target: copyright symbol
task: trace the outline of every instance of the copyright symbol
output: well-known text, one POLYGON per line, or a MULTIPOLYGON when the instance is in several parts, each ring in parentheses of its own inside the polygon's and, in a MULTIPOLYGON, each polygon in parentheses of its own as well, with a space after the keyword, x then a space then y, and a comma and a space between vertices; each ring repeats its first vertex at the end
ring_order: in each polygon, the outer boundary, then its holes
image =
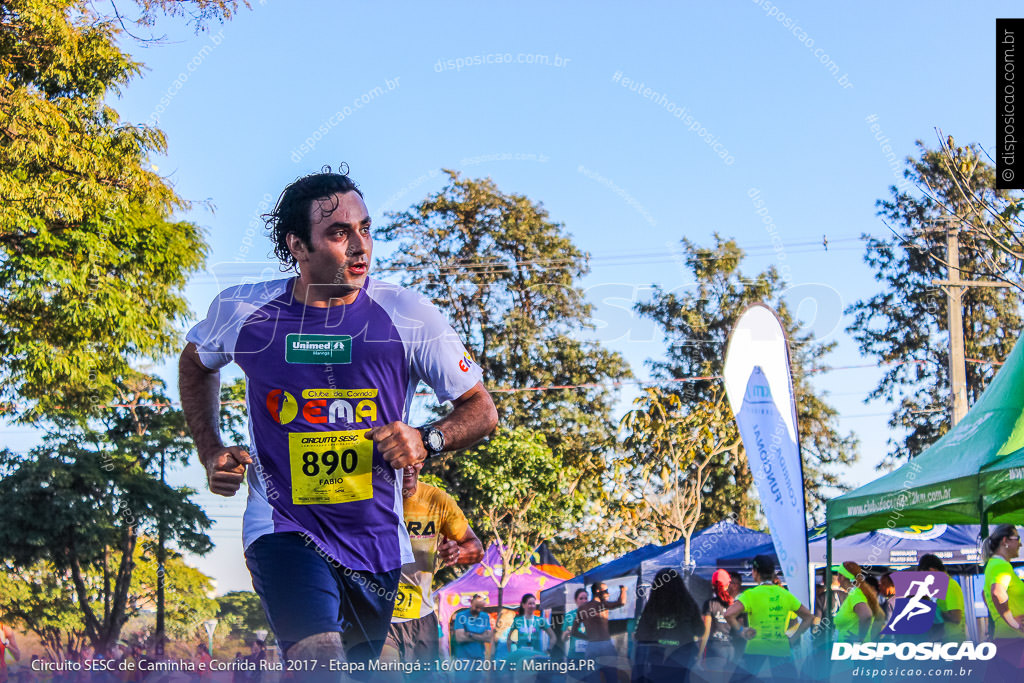
POLYGON ((1005 181, 1012 181, 1014 178, 1014 174, 1013 170, 1009 169, 1004 169, 1001 174, 1002 179, 1005 181))

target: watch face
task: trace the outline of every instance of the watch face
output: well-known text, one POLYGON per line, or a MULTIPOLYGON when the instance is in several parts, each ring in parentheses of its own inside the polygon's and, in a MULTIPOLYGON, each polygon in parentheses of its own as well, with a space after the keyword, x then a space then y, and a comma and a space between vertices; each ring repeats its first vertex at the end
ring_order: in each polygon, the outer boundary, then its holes
POLYGON ((433 429, 427 432, 427 444, 430 450, 437 452, 441 451, 444 446, 444 438, 440 431, 433 429))

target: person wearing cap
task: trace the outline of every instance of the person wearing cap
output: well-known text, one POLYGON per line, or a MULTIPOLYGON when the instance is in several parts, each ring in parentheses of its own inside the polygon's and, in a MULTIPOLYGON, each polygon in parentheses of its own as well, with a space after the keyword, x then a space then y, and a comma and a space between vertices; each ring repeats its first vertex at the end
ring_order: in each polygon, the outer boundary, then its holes
POLYGON ((732 628, 739 631, 741 637, 747 641, 746 649, 734 680, 769 678, 793 679, 796 674, 793 660, 791 642, 796 642, 805 630, 811 626, 814 615, 790 591, 774 583, 775 573, 774 557, 759 554, 752 562, 752 576, 756 586, 741 593, 726 611, 725 617, 732 628), (790 612, 795 612, 801 623, 791 637, 786 634, 790 612), (739 616, 747 614, 749 627, 743 628, 739 621, 739 616))
POLYGON ((699 648, 698 660, 703 668, 705 677, 712 681, 728 681, 736 658, 736 649, 730 626, 725 617, 725 612, 735 601, 740 592, 741 580, 739 576, 720 568, 716 570, 712 576, 713 596, 704 602, 702 610, 704 629, 699 648))
POLYGON ((855 562, 849 561, 832 568, 838 574, 841 587, 848 592, 848 596, 836 613, 834 619, 838 642, 863 642, 874 639, 885 623, 885 614, 879 605, 876 590, 868 583, 861 567, 855 562))

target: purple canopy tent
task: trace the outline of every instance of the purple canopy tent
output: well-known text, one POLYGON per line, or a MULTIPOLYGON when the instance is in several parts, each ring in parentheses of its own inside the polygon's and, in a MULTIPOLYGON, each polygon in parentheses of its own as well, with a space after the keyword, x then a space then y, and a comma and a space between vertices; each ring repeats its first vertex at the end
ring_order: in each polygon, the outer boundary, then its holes
MULTIPOLYGON (((485 595, 489 606, 496 606, 498 599, 498 587, 496 581, 502 570, 498 545, 492 544, 486 551, 481 562, 471 567, 460 577, 436 591, 434 596, 439 612, 438 618, 442 629, 441 649, 444 654, 448 655, 449 628, 451 620, 456 612, 469 607, 471 595, 478 593, 485 595)), ((512 608, 518 607, 521 597, 527 593, 533 593, 536 597, 543 589, 560 583, 563 579, 552 575, 532 565, 528 566, 513 575, 504 590, 502 598, 504 606, 512 608)))

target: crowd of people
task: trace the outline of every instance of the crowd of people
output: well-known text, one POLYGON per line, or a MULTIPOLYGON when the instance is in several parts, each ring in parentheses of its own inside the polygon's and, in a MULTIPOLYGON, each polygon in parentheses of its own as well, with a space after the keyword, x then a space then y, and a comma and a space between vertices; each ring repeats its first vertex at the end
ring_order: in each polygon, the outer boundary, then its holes
MULTIPOLYGON (((321 663, 304 674, 306 680, 338 681, 340 674, 327 663, 409 662, 441 659, 440 630, 431 588, 439 567, 479 562, 484 549, 452 496, 419 480, 420 470, 429 459, 476 444, 496 427, 498 416, 480 370, 450 324, 432 302, 413 291, 369 277, 373 241, 370 216, 361 191, 347 174, 327 170, 301 178, 285 188, 266 222, 276 256, 296 276, 224 289, 212 303, 206 318, 190 330, 178 365, 182 406, 212 493, 232 497, 246 481, 248 495, 242 530, 245 561, 280 649, 288 660, 321 663), (250 445, 225 445, 220 432, 220 370, 234 361, 245 374, 250 445), (450 408, 443 417, 415 428, 409 424, 412 397, 422 381, 450 408)), ((611 681, 626 667, 636 681, 685 680, 695 670, 711 682, 795 677, 794 644, 815 625, 813 641, 867 642, 901 637, 887 631, 897 598, 892 574, 876 577, 849 560, 833 567, 834 584, 819 586, 812 610, 783 586, 771 556, 757 556, 751 566, 752 585, 743 590, 741 576, 721 569, 712 576, 712 596, 698 606, 680 572, 669 569, 655 575, 636 624, 631 651, 616 645, 609 613, 627 603, 627 588, 619 585, 615 599, 605 582, 576 590, 573 609, 553 624, 537 612, 537 595, 525 594, 510 622, 493 623, 481 594, 452 622, 452 655, 460 659, 590 661, 596 665, 591 675, 611 681)), ((1021 544, 1015 526, 1001 525, 984 541, 985 595, 1001 657, 1010 665, 1024 668, 1024 585, 1011 569, 1021 544)), ((966 636, 963 594, 953 580, 927 637, 963 640, 966 636)), ((7 678, 6 657, 18 658, 12 632, 0 629, 0 673, 7 678)), ((944 572, 938 557, 925 556, 917 570, 944 572)), ((145 658, 145 653, 114 651, 106 657, 145 658)), ((204 646, 196 650, 198 660, 211 660, 204 646)))
MULTIPOLYGON (((594 680, 620 680, 627 666, 633 682, 698 680, 717 683, 763 680, 825 680, 840 673, 841 666, 827 661, 830 643, 888 642, 962 642, 968 639, 967 614, 963 590, 937 555, 924 553, 917 564, 902 571, 945 574, 942 593, 930 589, 935 578, 917 579, 923 588, 911 583, 922 607, 916 607, 910 591, 897 596, 895 573, 879 567, 869 570, 850 560, 831 567, 832 585, 817 584, 813 612, 783 586, 772 556, 758 556, 751 562, 752 585, 744 589, 742 575, 719 568, 711 577, 712 596, 698 606, 681 574, 670 568, 657 573, 629 645, 624 641, 617 647, 610 636, 608 613, 625 602, 624 586, 614 602, 605 583, 595 583, 589 592, 579 588, 573 596, 576 608, 566 613, 557 634, 546 620, 530 611, 537 605, 534 596, 526 594, 506 639, 510 646, 516 633, 523 644, 520 656, 547 658, 585 658, 595 661, 594 680), (911 635, 889 627, 903 614, 931 614, 929 626, 911 635), (795 647, 806 630, 812 629, 812 647, 798 655, 795 647), (539 647, 541 632, 548 634, 548 648, 539 647)), ((1011 567, 1022 545, 1015 527, 1001 524, 982 543, 984 566, 984 598, 990 616, 984 638, 996 642, 998 657, 986 670, 998 671, 1002 666, 1013 681, 1024 667, 1024 584, 1011 567)), ((472 610, 460 614, 455 623, 457 643, 477 642, 474 650, 457 646, 453 654, 458 657, 485 658, 484 643, 498 639, 484 610, 486 604, 478 595, 472 610)), ((494 647, 494 656, 516 656, 511 646, 507 655, 494 647)))

